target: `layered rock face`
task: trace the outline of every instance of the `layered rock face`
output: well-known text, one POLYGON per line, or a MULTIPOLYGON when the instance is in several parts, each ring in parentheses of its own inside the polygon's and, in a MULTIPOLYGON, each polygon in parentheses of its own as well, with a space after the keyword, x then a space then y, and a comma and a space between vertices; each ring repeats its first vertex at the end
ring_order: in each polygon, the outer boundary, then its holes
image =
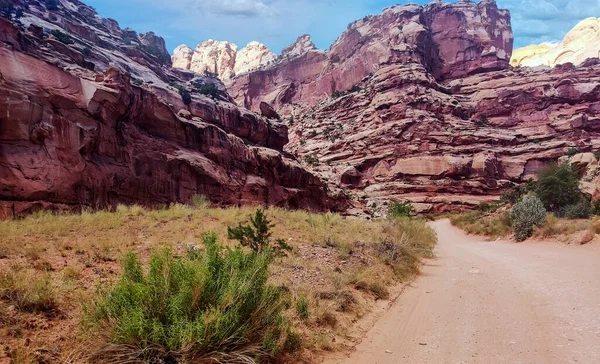
POLYGON ((194 51, 186 45, 181 45, 175 49, 172 58, 172 67, 180 69, 189 70, 199 74, 203 74, 209 72, 216 75, 223 80, 228 80, 236 75, 248 72, 259 68, 274 62, 278 57, 265 46, 258 42, 251 42, 245 47, 238 51, 238 47, 234 43, 210 40, 199 43, 194 51))
POLYGON ((520 69, 488 72, 440 83, 419 63, 404 65, 390 65, 382 67, 360 83, 360 90, 335 99, 330 99, 312 107, 286 107, 281 112, 294 115, 294 125, 290 130, 291 142, 288 148, 331 185, 345 188, 354 199, 363 202, 373 214, 384 213, 390 200, 409 201, 421 212, 435 212, 461 210, 498 199, 505 189, 534 177, 538 170, 559 157, 570 147, 578 147, 585 151, 596 151, 600 146, 600 65, 576 68, 571 65, 560 66, 551 71, 520 69))
POLYGON ((584 63, 588 58, 600 58, 600 18, 589 18, 582 21, 575 26, 555 48, 547 45, 534 45, 522 48, 516 50, 511 60, 511 65, 527 67, 544 66, 553 67, 560 64, 571 63, 577 65, 584 63))
POLYGON ((282 50, 282 57, 288 58, 293 57, 300 56, 308 52, 317 50, 316 46, 312 41, 310 35, 306 34, 299 37, 294 43, 287 47, 282 50))
POLYGON ((509 12, 497 8, 494 1, 446 3, 437 2, 423 7, 414 5, 388 7, 382 14, 357 21, 325 52, 312 50, 264 69, 234 78, 229 83, 230 91, 237 102, 255 110, 264 102, 273 104, 283 119, 290 123, 290 143, 286 148, 297 156, 333 188, 343 188, 372 215, 384 214, 390 201, 410 201, 421 212, 436 212, 469 209, 481 203, 496 201, 505 189, 534 177, 539 169, 564 154, 565 149, 576 146, 587 152, 600 148, 600 65, 588 60, 581 68, 569 64, 552 69, 512 69, 509 64, 512 50, 512 36, 509 12))
MULTIPOLYGON (((277 108, 290 103, 308 104, 313 105, 337 91, 349 90, 363 78, 387 64, 400 64, 419 63, 438 80, 453 79, 481 72, 505 69, 509 64, 513 38, 508 11, 498 9, 494 1, 484 0, 479 3, 465 2, 450 4, 438 2, 423 6, 411 5, 386 8, 381 15, 366 17, 353 23, 326 52, 316 50, 312 47, 291 46, 302 50, 289 58, 260 70, 235 77, 227 85, 234 99, 241 105, 256 111, 263 100, 277 108)), ((301 40, 299 44, 305 44, 307 40, 301 40)))
POLYGON ((24 11, 24 17, 13 22, 0 17, 0 199, 0 217, 9 217, 44 208, 53 209, 108 208, 120 203, 154 205, 176 202, 187 203, 196 194, 202 194, 218 205, 263 204, 323 210, 335 207, 323 183, 282 150, 288 139, 287 126, 234 105, 221 82, 216 79, 163 67, 164 41, 149 32, 138 39, 135 32, 120 29, 115 21, 99 17, 91 8, 76 0, 60 0, 58 10, 49 10, 38 0, 22 0, 12 2, 24 11), (211 82, 217 89, 210 98, 197 91, 211 82), (179 95, 189 93, 189 104, 179 95))

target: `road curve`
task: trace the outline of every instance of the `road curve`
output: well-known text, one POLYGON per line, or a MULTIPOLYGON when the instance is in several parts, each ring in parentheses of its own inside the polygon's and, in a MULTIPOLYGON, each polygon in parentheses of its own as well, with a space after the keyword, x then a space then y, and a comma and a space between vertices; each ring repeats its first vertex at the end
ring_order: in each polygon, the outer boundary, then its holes
POLYGON ((448 220, 440 220, 431 224, 438 234, 437 258, 428 262, 423 268, 421 276, 405 290, 392 307, 378 321, 352 353, 326 358, 324 364, 502 364, 564 364, 568 363, 591 364, 600 363, 600 246, 594 243, 586 246, 572 246, 542 242, 528 242, 519 244, 507 242, 487 242, 480 238, 469 236, 451 226, 448 220))

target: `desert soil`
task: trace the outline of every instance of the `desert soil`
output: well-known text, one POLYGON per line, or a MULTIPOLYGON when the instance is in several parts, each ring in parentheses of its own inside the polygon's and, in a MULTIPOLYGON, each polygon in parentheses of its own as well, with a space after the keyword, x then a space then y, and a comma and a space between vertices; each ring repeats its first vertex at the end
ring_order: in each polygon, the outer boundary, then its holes
POLYGON ((326 358, 324 364, 392 364, 397 363, 505 364, 600 363, 600 246, 596 243, 583 246, 569 246, 557 243, 533 241, 519 244, 501 241, 490 242, 478 237, 468 236, 450 224, 447 219, 431 223, 438 234, 437 258, 428 262, 423 268, 421 276, 405 290, 392 307, 377 322, 352 353, 326 358))

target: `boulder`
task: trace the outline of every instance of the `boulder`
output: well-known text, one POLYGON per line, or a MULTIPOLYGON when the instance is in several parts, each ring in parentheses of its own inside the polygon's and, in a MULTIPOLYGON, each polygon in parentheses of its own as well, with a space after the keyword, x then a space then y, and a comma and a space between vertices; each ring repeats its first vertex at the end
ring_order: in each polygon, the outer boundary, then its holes
POLYGON ((269 119, 280 119, 280 117, 273 107, 265 102, 261 102, 260 107, 260 109, 261 115, 269 119))

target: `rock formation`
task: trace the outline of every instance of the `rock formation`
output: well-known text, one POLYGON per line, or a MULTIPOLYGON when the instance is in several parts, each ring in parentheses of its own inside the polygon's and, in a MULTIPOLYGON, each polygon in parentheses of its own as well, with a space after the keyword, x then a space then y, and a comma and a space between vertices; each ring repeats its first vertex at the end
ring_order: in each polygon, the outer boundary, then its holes
POLYGON ((576 65, 580 65, 589 58, 600 58, 600 18, 588 18, 577 24, 565 37, 557 46, 553 47, 546 45, 534 45, 522 48, 516 50, 511 61, 511 65, 527 67, 544 66, 553 67, 560 64, 571 63, 576 65))
POLYGON ((0 19, 0 201, 0 217, 14 216, 40 209, 110 208, 119 203, 153 205, 177 202, 186 203, 196 194, 202 194, 218 205, 265 204, 322 210, 335 207, 323 183, 282 150, 288 139, 287 127, 279 122, 265 118, 233 104, 222 83, 215 78, 199 76, 187 71, 171 70, 162 66, 165 51, 163 39, 150 32, 138 38, 134 31, 120 29, 115 21, 99 17, 93 10, 77 0, 61 1, 57 10, 49 10, 38 0, 21 0, 12 2, 25 13, 20 19, 0 19))
POLYGON ((282 57, 287 58, 301 56, 309 51, 313 51, 318 50, 308 34, 306 34, 299 37, 294 43, 287 47, 282 50, 282 57))
POLYGON ((568 64, 552 69, 511 69, 512 35, 508 11, 498 9, 494 1, 485 0, 478 3, 462 1, 451 5, 438 2, 425 6, 409 5, 386 8, 381 15, 366 17, 350 25, 347 31, 325 52, 310 50, 300 56, 283 60, 267 68, 236 77, 229 82, 229 89, 237 103, 257 111, 263 101, 271 104, 290 125, 290 144, 286 147, 333 188, 343 188, 356 200, 363 202, 371 214, 383 214, 389 201, 411 201, 419 211, 436 212, 471 208, 480 203, 496 201, 505 189, 534 177, 537 170, 564 154, 565 150, 576 146, 587 152, 600 148, 600 62, 587 61, 581 68, 568 64))
POLYGON ((437 2, 425 6, 411 5, 388 7, 380 15, 368 16, 351 24, 326 53, 309 48, 301 56, 288 59, 257 71, 238 76, 228 82, 228 88, 237 103, 256 111, 263 100, 277 108, 289 103, 296 103, 313 105, 336 92, 349 90, 363 78, 387 64, 421 63, 438 80, 453 79, 476 73, 505 69, 509 66, 513 38, 508 11, 498 9, 494 1, 484 0, 479 3, 463 2, 452 4, 437 2))
POLYGON ((268 65, 276 60, 277 56, 273 53, 263 44, 254 41, 249 43, 245 48, 243 48, 237 53, 235 65, 233 70, 236 75, 248 72, 249 71, 254 70, 264 65, 268 65))
POLYGON ((228 80, 236 75, 248 72, 269 64, 276 60, 277 56, 268 49, 265 45, 258 42, 251 42, 245 47, 238 51, 238 47, 234 43, 210 40, 199 43, 194 51, 186 45, 181 45, 175 49, 172 58, 172 67, 192 71, 199 74, 203 74, 209 72, 216 75, 223 80, 228 80))
POLYGON ((342 187, 355 199, 361 201, 375 213, 385 212, 385 206, 390 200, 411 201, 419 211, 434 212, 460 210, 498 199, 505 189, 534 177, 537 170, 563 155, 568 148, 575 147, 592 152, 600 148, 600 65, 576 68, 569 64, 550 71, 520 69, 488 72, 440 83, 419 63, 401 66, 393 65, 384 66, 360 83, 360 90, 310 106, 289 106, 282 109, 284 120, 294 114, 294 124, 290 129, 291 142, 288 148, 333 187, 342 187))

